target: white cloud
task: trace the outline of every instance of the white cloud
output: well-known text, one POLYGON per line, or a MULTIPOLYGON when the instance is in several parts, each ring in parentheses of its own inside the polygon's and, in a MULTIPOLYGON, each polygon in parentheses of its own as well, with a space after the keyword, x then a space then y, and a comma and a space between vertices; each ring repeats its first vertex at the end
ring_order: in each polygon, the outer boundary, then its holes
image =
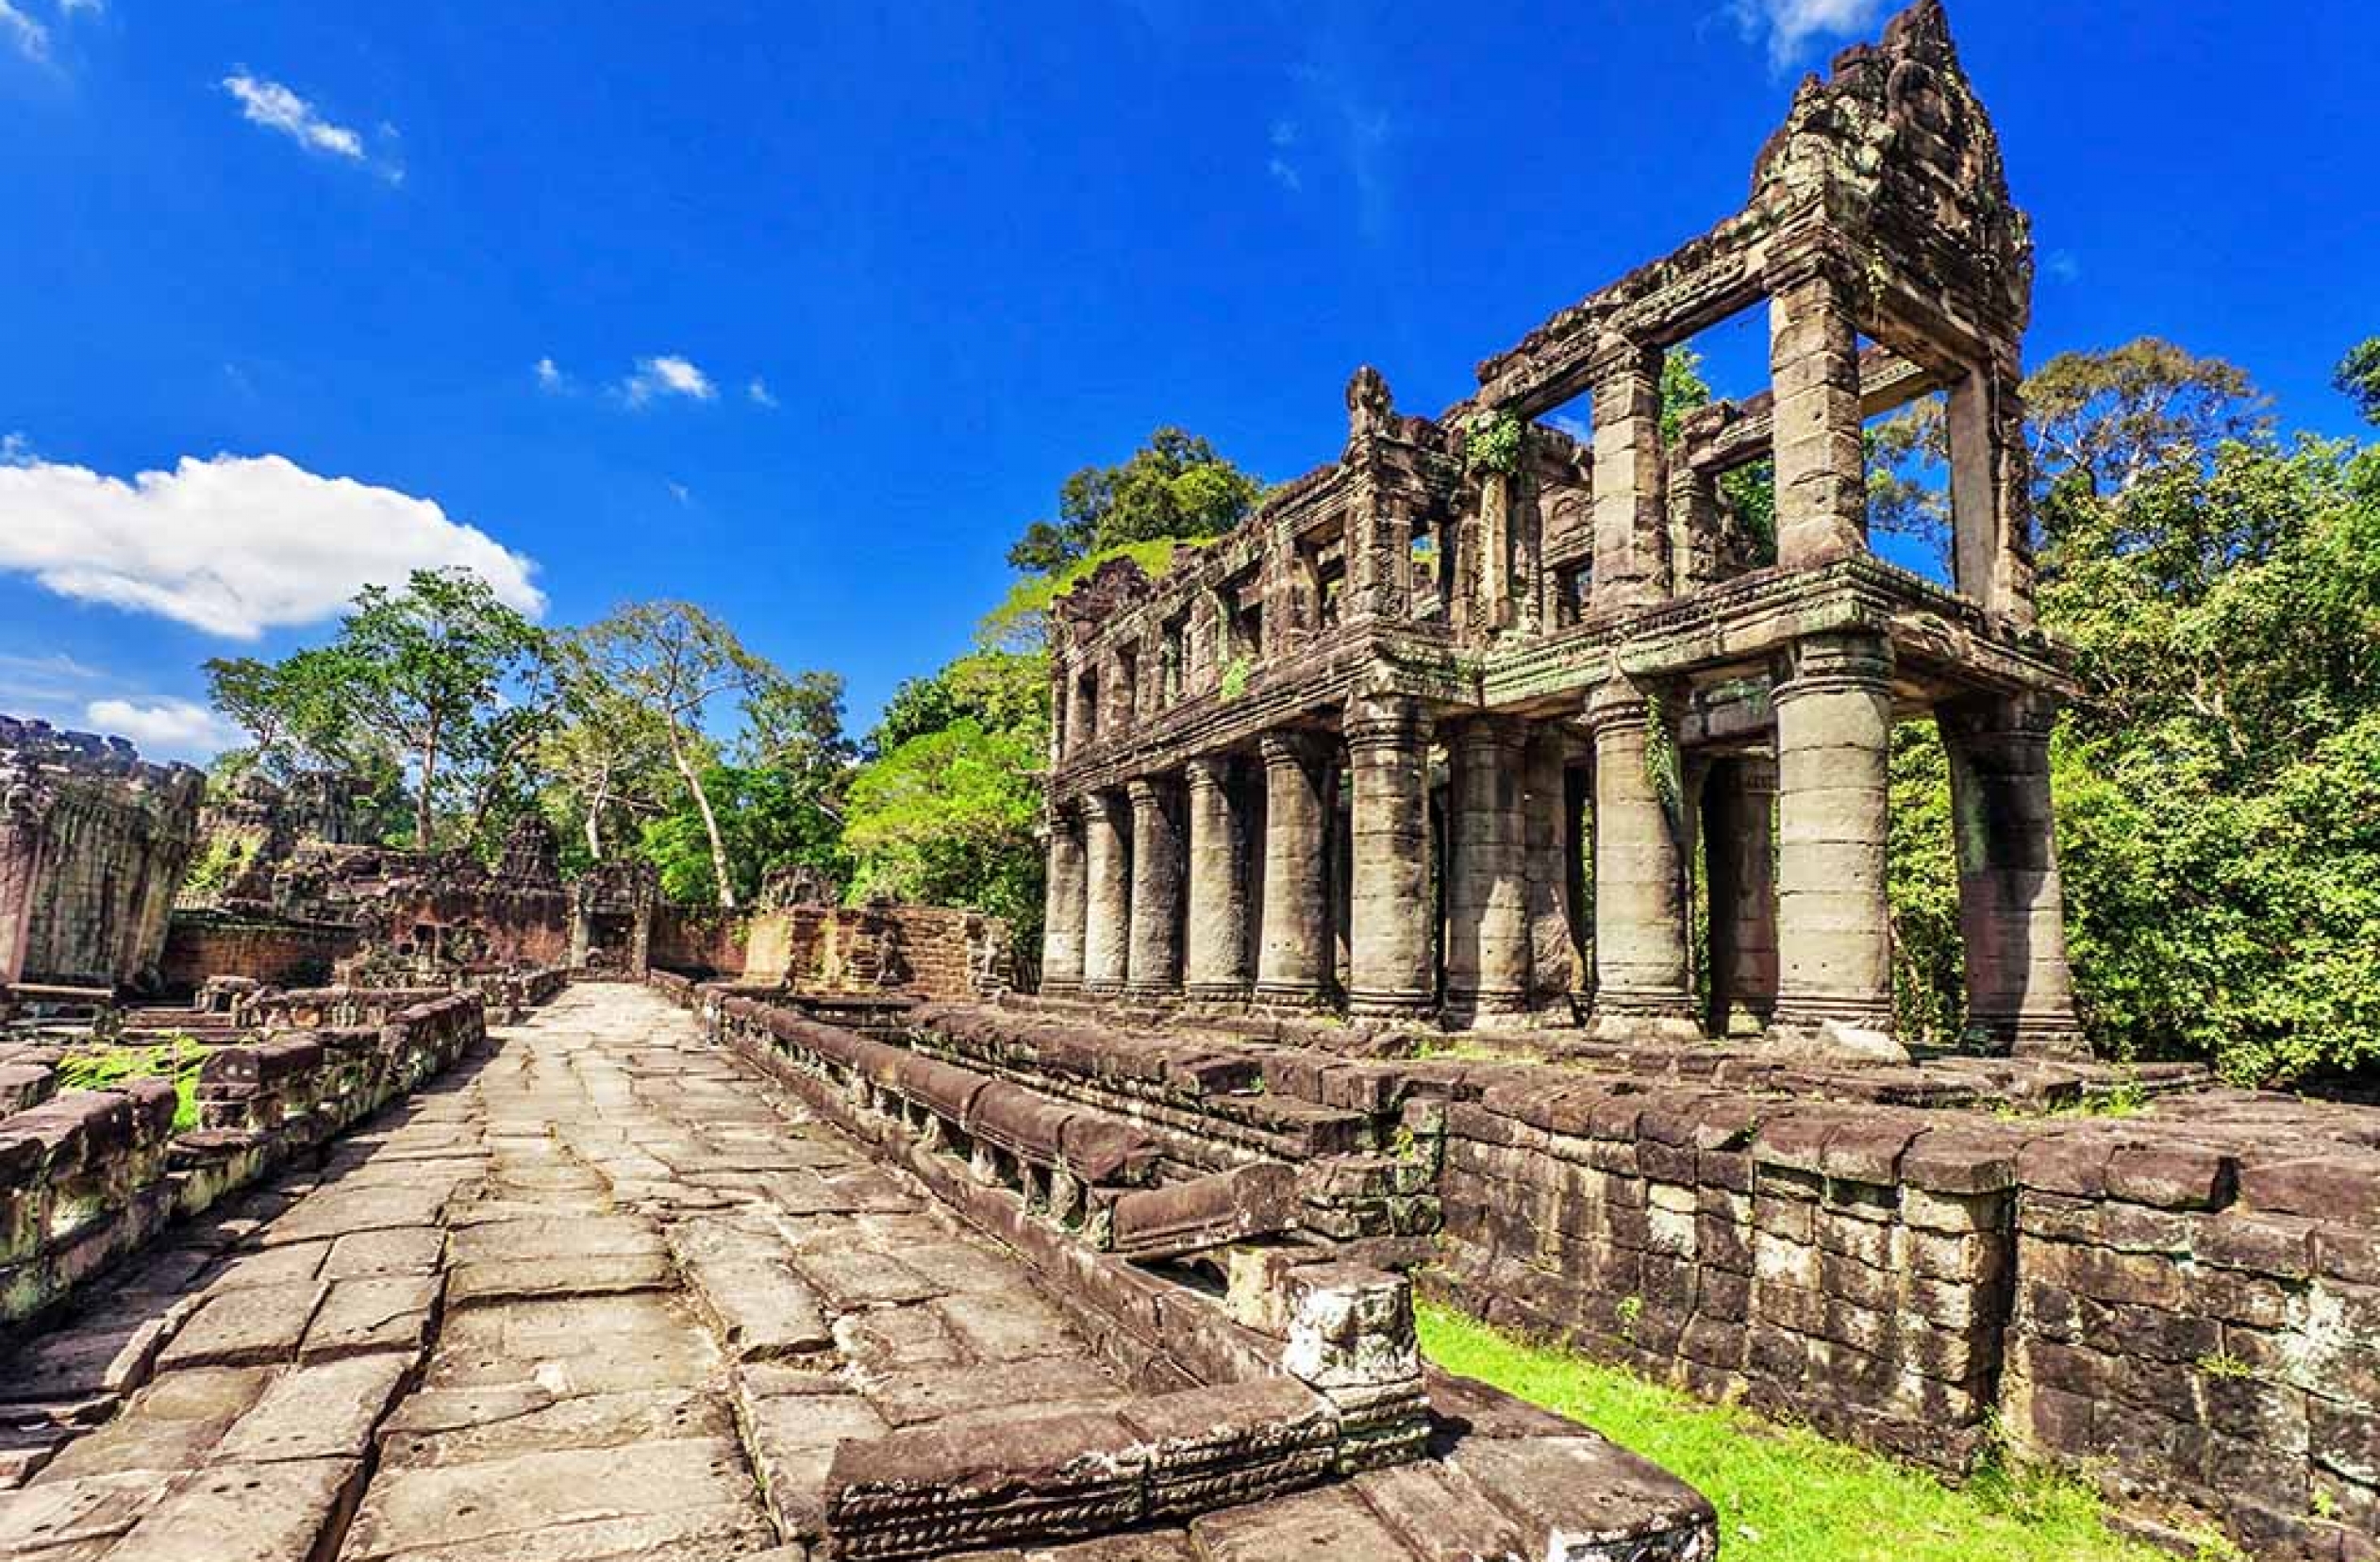
POLYGON ((19 431, 0 437, 0 466, 21 467, 32 465, 36 457, 27 436, 19 431))
POLYGON ((334 615, 366 584, 400 585, 413 569, 463 567, 486 578, 500 598, 532 616, 543 612, 544 597, 529 579, 536 564, 474 527, 453 520, 434 502, 347 478, 319 476, 278 456, 224 457, 183 458, 174 472, 143 472, 129 482, 79 467, 39 461, 0 469, 0 571, 26 573, 59 596, 158 615, 231 639, 254 640, 268 629, 316 623, 334 615))
POLYGON ((682 356, 665 355, 639 359, 635 371, 620 387, 620 393, 632 406, 642 406, 659 395, 678 395, 705 403, 715 399, 717 392, 714 383, 701 369, 682 356))
POLYGON ((364 142, 358 132, 323 118, 313 105, 283 84, 237 72, 224 79, 222 87, 241 103, 243 117, 253 124, 286 134, 304 147, 356 161, 364 160, 364 142))
POLYGON ((675 501, 682 507, 691 507, 692 496, 690 489, 683 483, 674 480, 666 480, 666 486, 675 501))
POLYGON ((131 699, 110 698, 92 701, 85 707, 84 718, 98 732, 130 739, 146 757, 205 758, 247 740, 241 730, 206 706, 185 699, 159 697, 143 704, 131 699))
POLYGON ((565 376, 551 357, 541 357, 535 365, 534 372, 538 385, 541 390, 551 392, 558 391, 564 388, 565 376))
POLYGON ((49 37, 47 28, 35 18, 8 0, 0 0, 0 35, 8 38, 25 58, 39 62, 46 62, 49 58, 49 37))
POLYGON ((1297 168, 1282 157, 1275 155, 1268 160, 1268 174, 1284 189, 1293 193, 1303 191, 1303 178, 1297 168))
POLYGON ((762 378, 755 376, 748 384, 747 394, 751 402, 765 408, 776 408, 780 404, 762 378))
POLYGON ((1747 39, 1756 41, 1765 37, 1772 70, 1786 71, 1812 40, 1822 37, 1845 37, 1869 30, 1887 8, 1891 0, 1732 0, 1732 8, 1747 39))

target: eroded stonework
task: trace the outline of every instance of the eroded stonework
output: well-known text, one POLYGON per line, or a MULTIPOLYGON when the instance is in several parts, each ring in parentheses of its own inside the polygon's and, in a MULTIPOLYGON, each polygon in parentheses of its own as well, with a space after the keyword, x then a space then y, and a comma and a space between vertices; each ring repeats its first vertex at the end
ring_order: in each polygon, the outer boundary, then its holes
POLYGON ((1348 442, 1338 460, 1279 489, 1253 519, 1157 581, 1124 559, 1107 563, 1057 605, 1045 987, 1208 1009, 1343 1006, 1360 1018, 1588 1024, 1611 1039, 1742 1035, 1894 1055, 1886 872, 1889 736, 1895 721, 1934 716, 1952 755, 1973 1047, 2047 1053, 2077 1049, 2046 775, 2049 716, 2072 688, 2067 653, 2035 628, 2020 354, 2034 269, 2025 218, 2010 203, 1996 137, 1957 60, 1940 6, 1926 0, 1807 84, 1756 164, 1751 204, 1704 236, 1571 307, 1478 368, 1479 391, 1434 420, 1401 414, 1373 369, 1350 381, 1348 442), (1947 397, 1955 589, 1945 590, 1875 558, 1866 540, 1862 422, 1935 390, 1947 397), (1766 303, 1773 388, 1691 413, 1664 437, 1663 357, 1703 328, 1766 303), (1722 479, 1764 462, 1773 474, 1773 539, 1740 514, 1722 479), (1589 397, 1589 438, 1539 420, 1589 397), (1694 925, 1697 869, 1710 883, 1706 926, 1694 925), (1696 985, 1695 948, 1709 949, 1707 996, 1696 985))

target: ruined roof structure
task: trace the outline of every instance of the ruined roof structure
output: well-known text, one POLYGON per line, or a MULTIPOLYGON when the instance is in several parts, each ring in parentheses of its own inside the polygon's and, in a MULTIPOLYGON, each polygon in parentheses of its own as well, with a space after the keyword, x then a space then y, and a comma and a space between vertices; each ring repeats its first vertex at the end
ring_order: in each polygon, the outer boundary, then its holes
POLYGON ((144 764, 126 741, 0 717, 0 989, 27 985, 113 989, 154 982, 175 894, 194 850, 204 777, 191 766, 144 764))
POLYGON ((1044 989, 1211 1010, 1344 1006, 1357 1018, 1589 1023, 1612 1039, 1750 1035, 1893 1053, 1885 862, 1891 724, 1931 714, 1951 756, 1973 1044, 1990 1051, 2075 1048, 2045 758, 2052 713, 2072 687, 2064 652, 2035 628, 2020 362, 2034 269, 2025 217, 2011 204, 1995 133, 1959 64, 1940 5, 1924 0, 1800 89, 1787 121, 1755 160, 1750 203, 1702 236, 1573 305, 1478 367, 1478 392, 1434 420, 1402 414, 1371 367, 1348 383, 1349 439, 1337 461, 1279 489, 1247 523, 1155 581, 1128 560, 1110 561, 1058 604, 1044 989), (1946 393, 1955 585, 1949 590, 1873 557, 1866 534, 1862 422, 1934 390, 1946 393), (1690 413, 1665 441, 1660 393, 1665 354, 1718 321, 1767 304, 1772 388, 1690 413), (1773 467, 1773 544, 1723 498, 1722 477, 1765 461, 1773 467), (1540 419, 1585 395, 1592 414, 1584 443, 1540 419), (1708 925, 1692 926, 1696 864, 1707 877, 1708 925), (1706 939, 1710 979, 1700 1002, 1691 950, 1706 939))

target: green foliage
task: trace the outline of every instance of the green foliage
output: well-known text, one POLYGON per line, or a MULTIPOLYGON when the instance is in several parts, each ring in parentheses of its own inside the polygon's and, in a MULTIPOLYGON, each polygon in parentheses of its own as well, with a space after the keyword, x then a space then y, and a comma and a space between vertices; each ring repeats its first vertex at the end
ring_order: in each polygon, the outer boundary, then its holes
POLYGON ((1048 615, 1055 601, 1111 559, 1128 558, 1154 578, 1163 575, 1207 540, 1187 538, 1157 538, 1104 547, 1041 574, 1029 575, 1015 584, 1001 604, 983 619, 977 633, 977 644, 984 649, 1014 653, 1038 652, 1045 648, 1048 615))
MULTIPOLYGON (((1750 539, 1754 564, 1773 563, 1775 552, 1773 462, 1765 459, 1723 473, 1718 483, 1721 501, 1732 513, 1739 527, 1750 539)), ((1675 444, 1686 415, 1712 403, 1714 394, 1701 373, 1702 357, 1691 347, 1676 345, 1664 354, 1660 385, 1660 425, 1665 445, 1675 444)))
POLYGON ((1010 549, 1007 562, 1021 571, 1048 576, 1121 545, 1168 539, 1209 539, 1226 533, 1256 507, 1263 490, 1259 480, 1221 457, 1205 439, 1172 426, 1157 428, 1143 446, 1119 466, 1080 468, 1062 484, 1057 521, 1035 521, 1010 549))
POLYGON ((1964 955, 1959 925, 1956 852, 1946 756, 1931 721, 1897 723, 1889 761, 1890 813, 1888 863, 1896 1017, 1903 1039, 1914 1044, 1946 1046, 1957 1042, 1964 1022, 1964 955))
POLYGON ((858 864, 852 898, 883 897, 930 904, 967 906, 1010 919, 1024 936, 1040 928, 1042 856, 1033 830, 1042 803, 1038 773, 1044 759, 1047 728, 1037 720, 1001 730, 967 715, 933 732, 910 738, 859 771, 850 789, 844 840, 858 864))
POLYGON ((2334 386, 2352 400, 2366 422, 2380 425, 2380 336, 2361 341, 2344 357, 2335 372, 2334 386))
POLYGON ((1218 692, 1221 699, 1227 702, 1239 699, 1245 694, 1252 671, 1250 662, 1244 656, 1234 656, 1223 665, 1219 675, 1218 692))
POLYGON ((173 1125, 176 1132, 195 1129, 200 1122, 195 1092, 199 1075, 209 1048, 185 1033, 170 1033, 162 1041, 143 1046, 108 1046, 70 1051, 59 1062, 57 1082, 59 1090, 97 1090, 114 1088, 135 1079, 153 1078, 171 1080, 176 1091, 176 1108, 173 1125))
POLYGON ((1523 1342, 1440 1305, 1424 1304, 1416 1308, 1423 1349, 1439 1365, 1575 1419, 1689 1483, 1712 1501, 1719 1512, 1723 1554, 1732 1562, 2155 1562, 2166 1554, 2117 1537, 2102 1523, 2100 1503, 2083 1487, 2039 1470, 1991 1463, 1956 1488, 1931 1473, 1732 1406, 1711 1404, 1553 1348, 1523 1342))
POLYGON ((1524 424, 1510 411, 1481 411, 1473 413, 1466 425, 1465 466, 1470 473, 1490 472, 1509 475, 1518 470, 1525 435, 1524 424))
POLYGON ((988 730, 1006 730, 1049 720, 1050 688, 1047 657, 1039 654, 989 650, 961 656, 932 676, 904 680, 888 705, 882 718, 862 747, 870 758, 881 757, 911 739, 938 732, 963 719, 973 719, 988 730))
POLYGON ((240 836, 217 835, 208 838, 184 878, 181 894, 194 900, 208 901, 221 894, 246 866, 258 843, 253 839, 240 836))
POLYGON ((367 585, 330 645, 303 649, 276 663, 218 658, 206 663, 213 703, 249 731, 262 758, 284 775, 310 767, 366 776, 401 759, 410 768, 416 847, 436 844, 441 802, 463 839, 476 839, 499 798, 523 785, 521 770, 552 716, 550 645, 544 634, 468 570, 414 571, 402 592, 367 585))
MULTIPOLYGON (((713 764, 702 770, 702 784, 717 823, 736 903, 749 903, 771 870, 796 865, 816 868, 840 883, 849 880, 853 866, 843 845, 841 823, 821 792, 826 785, 841 781, 840 773, 775 766, 741 767, 713 764)), ((658 871, 663 895, 676 903, 724 905, 708 832, 691 791, 681 791, 673 806, 641 825, 640 848, 658 871)))

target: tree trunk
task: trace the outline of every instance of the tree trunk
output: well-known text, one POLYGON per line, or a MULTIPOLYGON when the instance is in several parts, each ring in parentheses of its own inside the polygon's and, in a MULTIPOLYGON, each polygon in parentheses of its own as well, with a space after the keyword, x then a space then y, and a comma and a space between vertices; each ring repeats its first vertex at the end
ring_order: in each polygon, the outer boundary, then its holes
POLYGON ((585 833, 591 860, 599 862, 603 859, 603 847, 600 830, 600 811, 607 800, 608 790, 608 775, 598 785, 589 802, 584 822, 585 833))
POLYGON ((734 909, 737 904, 724 844, 712 807, 699 777, 685 753, 674 724, 671 733, 671 743, 674 761, 691 789, 705 827, 713 866, 719 906, 724 909, 734 909))
POLYGON ((415 818, 416 850, 425 852, 432 849, 432 796, 440 733, 438 723, 433 719, 425 737, 422 753, 422 772, 415 818))

